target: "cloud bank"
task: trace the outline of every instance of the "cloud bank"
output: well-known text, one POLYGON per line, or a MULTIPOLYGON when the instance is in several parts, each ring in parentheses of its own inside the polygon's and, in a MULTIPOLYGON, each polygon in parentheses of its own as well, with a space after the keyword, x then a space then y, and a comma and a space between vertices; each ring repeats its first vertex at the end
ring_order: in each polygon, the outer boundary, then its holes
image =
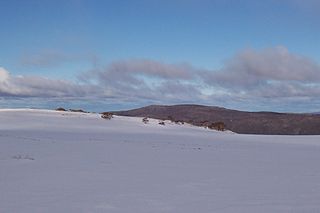
POLYGON ((297 111, 309 111, 320 107, 320 101, 316 101, 320 98, 320 64, 311 59, 297 54, 291 53, 283 46, 260 50, 247 49, 240 52, 225 62, 222 68, 218 70, 204 70, 185 63, 179 64, 170 64, 157 61, 144 59, 116 61, 108 65, 91 70, 80 74, 77 82, 49 79, 37 76, 12 76, 5 68, 0 68, 0 96, 5 97, 28 97, 51 98, 61 98, 109 100, 126 103, 163 103, 167 104, 174 103, 193 103, 217 105, 250 110, 263 110, 268 106, 274 110, 296 111, 295 105, 300 107, 297 111))
POLYGON ((164 101, 176 101, 191 100, 198 97, 201 93, 194 80, 198 78, 195 72, 195 68, 186 64, 168 64, 150 60, 129 60, 123 61, 114 62, 105 67, 87 72, 82 74, 80 77, 84 82, 95 82, 95 85, 99 87, 108 94, 112 94, 117 97, 132 99, 144 99, 164 101))
POLYGON ((3 68, 0 67, 0 95, 4 97, 40 97, 44 98, 61 97, 84 97, 89 95, 95 92, 95 88, 90 85, 81 85, 70 82, 63 80, 55 80, 37 76, 11 76, 9 72, 3 68))
POLYGON ((257 51, 250 49, 241 52, 226 62, 225 66, 220 70, 212 72, 206 72, 202 74, 208 85, 219 85, 222 89, 232 93, 241 93, 258 98, 263 97, 275 98, 282 97, 319 97, 320 75, 320 65, 308 58, 291 53, 284 47, 276 47, 274 48, 266 49, 261 51, 257 51))

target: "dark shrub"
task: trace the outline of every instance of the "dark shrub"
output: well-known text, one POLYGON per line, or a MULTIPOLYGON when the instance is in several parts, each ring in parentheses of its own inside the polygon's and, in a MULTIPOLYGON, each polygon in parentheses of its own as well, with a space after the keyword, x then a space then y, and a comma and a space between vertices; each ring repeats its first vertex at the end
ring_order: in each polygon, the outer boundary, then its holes
POLYGON ((178 120, 173 121, 176 122, 174 123, 179 125, 181 124, 182 126, 184 123, 184 121, 178 120))
POLYGON ((142 119, 142 122, 146 124, 149 122, 149 119, 146 117, 142 119))
POLYGON ((74 112, 87 113, 89 113, 81 109, 69 109, 69 111, 74 112))
POLYGON ((161 125, 165 125, 166 124, 162 121, 161 121, 157 124, 161 125))
POLYGON ((222 122, 213 122, 215 123, 211 123, 208 127, 208 128, 220 131, 225 131, 226 129, 226 127, 224 123, 222 122))
POLYGON ((109 119, 113 118, 113 114, 109 112, 105 112, 101 113, 101 118, 111 120, 109 119))
POLYGON ((67 110, 61 107, 54 109, 57 111, 67 111, 67 110))
POLYGON ((211 125, 213 123, 211 123, 207 120, 203 121, 201 121, 200 124, 200 126, 207 127, 211 125))

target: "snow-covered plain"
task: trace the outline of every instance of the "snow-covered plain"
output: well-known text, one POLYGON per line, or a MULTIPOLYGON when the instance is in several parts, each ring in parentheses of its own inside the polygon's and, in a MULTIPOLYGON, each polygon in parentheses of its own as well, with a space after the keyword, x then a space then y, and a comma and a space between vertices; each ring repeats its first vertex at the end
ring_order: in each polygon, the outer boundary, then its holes
POLYGON ((166 126, 159 125, 157 120, 151 120, 149 124, 142 123, 141 118, 116 117, 111 120, 104 120, 97 114, 88 114, 39 110, 0 110, 0 213, 28 212, 32 213, 55 212, 162 213, 168 212, 173 213, 228 213, 232 212, 251 213, 311 213, 320 212, 320 136, 259 136, 217 132, 193 126, 171 124, 167 122, 166 126))

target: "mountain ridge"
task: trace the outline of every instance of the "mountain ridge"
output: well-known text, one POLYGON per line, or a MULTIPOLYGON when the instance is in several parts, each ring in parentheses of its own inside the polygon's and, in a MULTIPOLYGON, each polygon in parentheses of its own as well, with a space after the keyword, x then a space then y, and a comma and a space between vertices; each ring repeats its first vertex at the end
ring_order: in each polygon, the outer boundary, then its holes
POLYGON ((207 122, 221 122, 225 123, 227 129, 240 134, 255 134, 278 135, 320 135, 320 115, 303 113, 291 113, 269 112, 262 111, 260 112, 251 112, 229 109, 217 106, 210 106, 191 104, 180 104, 178 105, 151 105, 135 109, 123 111, 118 111, 112 112, 116 115, 139 117, 147 117, 166 120, 167 119, 186 122, 197 126, 201 126, 207 122))

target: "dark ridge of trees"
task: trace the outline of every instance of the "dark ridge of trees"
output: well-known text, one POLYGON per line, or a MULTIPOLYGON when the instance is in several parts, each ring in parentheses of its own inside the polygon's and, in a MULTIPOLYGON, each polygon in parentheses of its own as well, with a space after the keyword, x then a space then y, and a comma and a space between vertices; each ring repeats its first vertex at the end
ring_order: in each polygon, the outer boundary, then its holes
POLYGON ((210 127, 221 129, 230 130, 237 133, 246 134, 256 134, 279 135, 320 135, 320 115, 316 114, 280 113, 272 112, 249 112, 227 109, 219 107, 187 104, 185 105, 175 105, 171 106, 161 105, 153 105, 132 110, 114 112, 114 114, 119 115, 126 116, 147 117, 162 120, 170 120, 173 122, 183 122, 198 126, 210 127), (225 125, 212 125, 213 123, 217 123, 221 122, 225 125))

